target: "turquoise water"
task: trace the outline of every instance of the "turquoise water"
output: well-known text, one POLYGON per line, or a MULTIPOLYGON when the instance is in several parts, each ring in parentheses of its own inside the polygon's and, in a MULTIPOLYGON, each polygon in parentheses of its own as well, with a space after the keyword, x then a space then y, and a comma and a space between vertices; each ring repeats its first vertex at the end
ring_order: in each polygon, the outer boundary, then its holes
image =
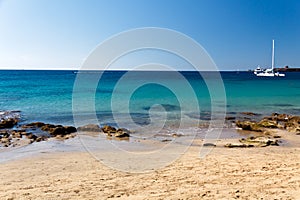
MULTIPOLYGON (((73 124, 74 98, 78 100, 75 106, 76 114, 80 114, 88 122, 93 112, 89 107, 94 106, 99 122, 103 124, 114 124, 117 117, 121 118, 125 123, 129 115, 134 122, 140 125, 148 125, 151 120, 150 115, 157 116, 163 115, 171 121, 177 120, 184 116, 187 119, 199 118, 205 120, 209 119, 212 104, 209 90, 200 74, 196 72, 155 72, 134 72, 129 74, 124 71, 104 72, 98 83, 99 73, 77 73, 70 71, 19 71, 1 70, 0 75, 0 110, 21 110, 23 122, 38 121, 63 124, 73 124), (81 74, 81 81, 74 88, 74 83, 79 74, 81 74), (143 81, 148 81, 148 84, 142 85, 143 81), (96 84, 96 90, 92 89, 96 84)), ((294 114, 300 114, 300 73, 286 73, 286 77, 276 77, 271 78, 254 76, 251 72, 221 72, 226 92, 226 112, 232 114, 247 111, 263 114, 270 114, 274 112, 294 114)), ((206 80, 210 85, 219 82, 212 72, 207 72, 206 80)))

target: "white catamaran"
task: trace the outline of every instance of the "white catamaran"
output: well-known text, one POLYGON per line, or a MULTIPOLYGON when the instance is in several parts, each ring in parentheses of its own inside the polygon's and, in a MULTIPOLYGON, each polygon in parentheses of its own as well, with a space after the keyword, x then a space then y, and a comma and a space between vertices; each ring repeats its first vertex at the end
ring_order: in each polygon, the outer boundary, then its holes
POLYGON ((285 74, 277 72, 274 72, 274 68, 275 60, 274 55, 275 57, 274 53, 275 55, 274 46, 274 40, 272 40, 272 68, 270 69, 266 69, 263 71, 258 73, 256 70, 254 73, 255 75, 261 77, 273 77, 277 76, 280 77, 284 77, 285 75, 285 74))

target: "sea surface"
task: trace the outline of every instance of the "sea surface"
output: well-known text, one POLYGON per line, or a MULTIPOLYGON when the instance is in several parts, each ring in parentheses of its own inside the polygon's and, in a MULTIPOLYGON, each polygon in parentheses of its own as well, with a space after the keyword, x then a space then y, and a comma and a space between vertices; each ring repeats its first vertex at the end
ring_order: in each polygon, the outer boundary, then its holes
POLYGON ((37 121, 59 124, 74 125, 74 115, 84 123, 92 122, 96 120, 102 125, 107 124, 127 126, 126 129, 135 126, 146 126, 155 121, 167 121, 171 127, 176 125, 176 121, 181 120, 192 121, 196 119, 209 122, 212 113, 216 107, 218 112, 226 112, 228 116, 241 112, 252 112, 264 115, 276 112, 300 115, 300 72, 286 73, 286 77, 257 77, 251 72, 214 72, 160 72, 156 71, 146 72, 108 71, 104 72, 82 71, 0 70, 0 110, 20 110, 22 117, 22 123, 37 121), (224 95, 222 89, 224 84, 224 95))

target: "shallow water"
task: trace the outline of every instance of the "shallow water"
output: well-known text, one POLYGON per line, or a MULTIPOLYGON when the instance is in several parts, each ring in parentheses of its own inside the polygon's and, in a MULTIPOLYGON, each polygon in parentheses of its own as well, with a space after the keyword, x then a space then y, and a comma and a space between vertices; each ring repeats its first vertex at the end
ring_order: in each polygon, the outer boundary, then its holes
POLYGON ((128 128, 134 128, 152 125, 155 121, 157 127, 162 126, 160 122, 166 120, 166 124, 174 124, 168 127, 178 128, 178 124, 184 120, 184 129, 196 123, 192 120, 210 121, 211 117, 212 105, 216 108, 220 107, 221 112, 226 109, 229 114, 247 111, 263 114, 270 114, 274 112, 296 114, 300 114, 300 73, 287 73, 285 78, 276 78, 256 77, 250 72, 221 72, 222 80, 224 84, 226 93, 226 105, 213 100, 206 84, 210 84, 210 88, 218 90, 220 80, 211 72, 207 72, 202 76, 197 72, 181 72, 178 76, 178 72, 139 72, 111 71, 103 73, 98 72, 86 73, 75 73, 71 71, 29 71, 23 70, 17 71, 1 70, 0 75, 0 110, 21 110, 23 122, 40 121, 70 125, 74 124, 73 116, 74 112, 81 119, 83 124, 91 122, 91 119, 96 119, 101 124, 124 125, 128 128), (81 76, 79 84, 74 86, 79 76, 81 76), (81 104, 74 104, 74 98, 77 103, 81 104), (100 74, 101 78, 98 83, 100 74))

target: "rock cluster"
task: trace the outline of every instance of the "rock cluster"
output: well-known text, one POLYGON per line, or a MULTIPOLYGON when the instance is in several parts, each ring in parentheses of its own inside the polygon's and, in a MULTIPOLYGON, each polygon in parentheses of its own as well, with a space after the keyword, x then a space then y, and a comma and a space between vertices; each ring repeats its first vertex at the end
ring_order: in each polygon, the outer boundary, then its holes
POLYGON ((119 138, 121 138, 130 137, 129 130, 123 128, 115 129, 117 128, 110 126, 106 125, 102 127, 102 131, 107 134, 107 135, 111 137, 112 136, 119 138))
POLYGON ((43 141, 47 139, 47 137, 43 136, 38 136, 30 132, 25 132, 27 131, 22 129, 20 130, 10 130, 6 129, 0 131, 0 142, 1 142, 0 146, 5 147, 14 146, 18 146, 26 144, 30 144, 30 143, 43 141))
POLYGON ((87 124, 89 125, 82 126, 77 128, 78 131, 87 132, 100 132, 105 134, 109 137, 124 138, 129 138, 130 136, 130 131, 124 128, 116 128, 112 126, 106 125, 105 125, 102 127, 98 126, 100 125, 91 124, 87 124))
POLYGON ((73 137, 75 136, 70 134, 77 132, 77 130, 75 127, 71 126, 66 126, 50 124, 46 124, 42 122, 34 122, 22 126, 23 129, 35 129, 39 128, 42 131, 48 132, 50 135, 50 137, 56 137, 66 139, 73 137))
POLYGON ((244 130, 260 132, 264 132, 266 128, 274 128, 285 129, 288 131, 293 132, 297 134, 300 134, 300 116, 295 116, 284 114, 273 113, 271 116, 264 117, 263 119, 258 122, 252 121, 236 121, 236 126, 244 130))
POLYGON ((272 139, 269 135, 268 129, 275 129, 273 128, 286 130, 300 135, 300 116, 295 116, 284 114, 273 113, 271 116, 267 116, 263 118, 259 121, 251 121, 247 120, 243 121, 239 121, 239 120, 235 122, 236 126, 242 129, 243 130, 252 131, 260 133, 260 136, 251 137, 244 139, 239 140, 239 143, 233 143, 235 144, 230 143, 225 145, 225 147, 231 147, 229 148, 238 147, 263 147, 273 145, 279 145, 277 138, 280 138, 280 136, 273 136, 272 139))
POLYGON ((249 147, 259 147, 274 146, 278 146, 278 140, 269 137, 263 136, 255 136, 257 137, 251 136, 253 137, 243 138, 238 141, 240 142, 238 143, 229 143, 224 146, 226 147, 233 148, 238 147, 242 148, 249 147))
POLYGON ((20 111, 0 111, 0 147, 18 146, 23 145, 29 144, 34 142, 38 142, 46 140, 49 138, 54 137, 62 139, 68 139, 75 136, 73 133, 77 131, 75 127, 50 124, 46 124, 42 122, 35 122, 27 124, 22 126, 18 125, 20 118, 20 111))
POLYGON ((1 111, 0 114, 0 129, 11 128, 15 126, 19 121, 20 117, 20 111, 1 111))

